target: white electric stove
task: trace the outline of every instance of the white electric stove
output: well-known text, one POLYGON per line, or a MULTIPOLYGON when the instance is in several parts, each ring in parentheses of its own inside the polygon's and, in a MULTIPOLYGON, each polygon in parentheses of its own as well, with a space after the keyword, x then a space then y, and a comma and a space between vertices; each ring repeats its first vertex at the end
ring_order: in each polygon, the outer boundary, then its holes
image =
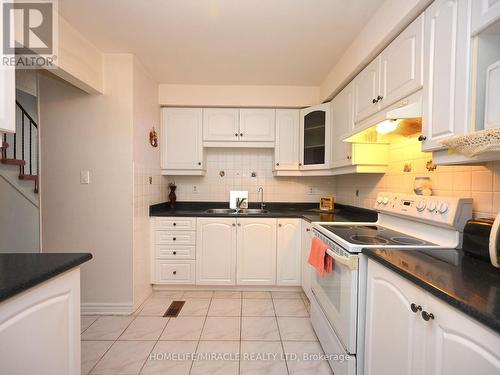
POLYGON ((456 248, 461 246, 461 234, 466 223, 472 216, 472 200, 453 197, 428 197, 395 193, 380 193, 374 207, 378 213, 378 222, 332 222, 328 223, 322 222, 313 223, 313 231, 315 236, 328 245, 327 255, 334 259, 333 273, 320 277, 313 271, 312 284, 311 321, 325 352, 335 354, 329 361, 335 375, 362 375, 363 359, 362 351, 364 336, 364 316, 366 277, 366 260, 360 252, 367 248, 430 250, 443 249, 439 253, 445 258, 456 255, 456 248))

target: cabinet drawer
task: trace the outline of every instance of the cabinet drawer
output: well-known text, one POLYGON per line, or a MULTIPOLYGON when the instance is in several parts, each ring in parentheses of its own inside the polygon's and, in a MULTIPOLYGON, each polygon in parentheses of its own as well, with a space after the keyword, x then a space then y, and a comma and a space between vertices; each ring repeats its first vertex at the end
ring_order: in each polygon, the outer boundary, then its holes
POLYGON ((160 244, 155 246, 155 255, 157 259, 195 259, 195 246, 180 246, 164 244, 160 244))
POLYGON ((157 260, 156 263, 156 282, 159 283, 186 284, 195 284, 195 260, 187 261, 169 261, 157 260))
POLYGON ((155 243, 158 244, 184 245, 195 245, 196 232, 180 231, 155 231, 155 243))
POLYGON ((155 224, 155 229, 160 230, 188 230, 192 231, 196 230, 196 218, 174 217, 157 217, 155 224))

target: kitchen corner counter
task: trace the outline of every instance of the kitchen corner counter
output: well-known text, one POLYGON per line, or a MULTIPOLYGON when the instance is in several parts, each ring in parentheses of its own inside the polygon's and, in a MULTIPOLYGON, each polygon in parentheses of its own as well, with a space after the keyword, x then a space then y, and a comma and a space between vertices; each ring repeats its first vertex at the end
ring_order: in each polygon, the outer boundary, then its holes
POLYGON ((62 273, 78 266, 92 259, 91 253, 13 253, 11 254, 0 254, 0 302, 38 285, 62 273))
POLYGON ((365 249, 363 254, 392 270, 430 293, 445 302, 487 326, 500 334, 500 270, 487 263, 460 252, 458 261, 454 264, 435 258, 431 255, 433 251, 444 251, 442 250, 435 250, 424 252, 416 250, 403 250, 365 249))
MULTIPOLYGON (((213 208, 228 208, 228 202, 177 202, 176 208, 172 209, 168 203, 162 203, 150 206, 150 217, 156 217, 234 217, 243 218, 247 217, 256 218, 300 218, 312 222, 333 222, 333 221, 374 222, 377 220, 377 213, 371 210, 337 204, 333 213, 323 212, 319 211, 317 203, 266 203, 265 209, 270 212, 263 214, 206 213, 206 210, 213 208)), ((259 208, 259 204, 251 203, 249 208, 259 208)))

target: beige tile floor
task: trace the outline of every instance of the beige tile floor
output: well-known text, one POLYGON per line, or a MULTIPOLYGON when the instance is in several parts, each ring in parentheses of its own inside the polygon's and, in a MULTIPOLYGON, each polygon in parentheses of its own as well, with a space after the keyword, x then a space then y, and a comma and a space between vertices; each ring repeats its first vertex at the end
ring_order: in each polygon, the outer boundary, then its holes
POLYGON ((308 301, 301 292, 167 291, 155 293, 131 316, 81 316, 82 342, 82 374, 127 374, 198 375, 313 375, 333 374, 325 361, 302 361, 303 353, 323 353, 309 320, 308 301), (163 314, 173 300, 185 300, 185 304, 178 318, 163 318, 163 314))

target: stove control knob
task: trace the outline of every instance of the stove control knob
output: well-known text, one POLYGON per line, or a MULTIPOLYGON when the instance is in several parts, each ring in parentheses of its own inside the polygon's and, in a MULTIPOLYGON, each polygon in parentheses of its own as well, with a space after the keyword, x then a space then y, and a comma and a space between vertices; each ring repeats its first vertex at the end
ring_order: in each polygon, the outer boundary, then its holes
POLYGON ((383 197, 382 203, 385 205, 387 205, 389 202, 389 198, 387 197, 383 197))
POLYGON ((448 207, 447 203, 443 202, 439 205, 438 211, 442 214, 446 213, 448 211, 448 207))
POLYGON ((381 196, 378 196, 376 201, 379 206, 381 204, 383 200, 381 196))
POLYGON ((428 208, 427 206, 428 211, 433 212, 431 211, 435 211, 436 207, 436 203, 434 201, 430 201, 428 204, 428 208))
POLYGON ((422 201, 419 201, 416 207, 417 209, 417 211, 421 212, 425 210, 426 206, 426 205, 425 201, 421 200, 422 201))

